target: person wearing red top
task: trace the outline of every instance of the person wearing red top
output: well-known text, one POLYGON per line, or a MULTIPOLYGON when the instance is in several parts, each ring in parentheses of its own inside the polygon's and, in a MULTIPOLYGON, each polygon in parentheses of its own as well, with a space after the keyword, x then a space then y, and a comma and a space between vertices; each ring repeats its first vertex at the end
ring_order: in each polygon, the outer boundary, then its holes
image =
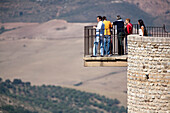
POLYGON ((133 26, 130 22, 130 19, 128 17, 125 22, 127 24, 126 29, 127 30, 125 30, 127 35, 128 35, 132 34, 133 26))
POLYGON ((130 23, 130 19, 128 17, 125 21, 126 25, 125 29, 126 39, 126 54, 128 52, 127 39, 127 35, 133 34, 132 33, 133 29, 133 25, 130 23))

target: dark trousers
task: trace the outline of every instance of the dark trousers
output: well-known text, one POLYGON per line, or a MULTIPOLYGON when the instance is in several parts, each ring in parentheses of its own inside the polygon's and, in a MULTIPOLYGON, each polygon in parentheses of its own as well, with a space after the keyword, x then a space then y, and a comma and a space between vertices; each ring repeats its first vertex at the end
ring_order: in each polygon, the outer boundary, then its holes
POLYGON ((110 44, 110 54, 113 54, 113 40, 111 35, 110 44))
POLYGON ((119 32, 118 35, 118 55, 124 55, 124 43, 123 45, 124 36, 125 36, 124 32, 119 32))

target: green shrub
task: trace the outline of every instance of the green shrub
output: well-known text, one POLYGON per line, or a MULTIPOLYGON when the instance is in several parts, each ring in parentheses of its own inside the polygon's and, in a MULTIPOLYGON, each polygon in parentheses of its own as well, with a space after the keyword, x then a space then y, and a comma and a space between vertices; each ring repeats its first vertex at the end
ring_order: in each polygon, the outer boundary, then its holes
MULTIPOLYGON (((84 92, 73 89, 65 88, 59 86, 55 86, 47 85, 49 86, 44 85, 40 86, 31 86, 31 82, 23 82, 19 79, 14 79, 12 83, 8 80, 5 81, 0 83, 0 94, 6 95, 10 98, 15 99, 23 104, 24 103, 28 103, 25 105, 29 105, 34 109, 36 108, 45 110, 53 113, 57 113, 61 112, 62 113, 67 113, 69 110, 69 113, 77 113, 81 112, 88 113, 102 113, 103 111, 108 112, 122 113, 126 112, 126 110, 123 106, 121 107, 118 106, 119 102, 119 100, 106 98, 105 96, 101 96, 97 94, 84 92)), ((10 106, 4 106, 3 109, 5 110, 9 109, 8 113, 10 113, 10 110, 18 111, 16 112, 18 113, 22 112, 27 113, 31 113, 31 111, 28 111, 23 108, 19 106, 14 106, 16 107, 10 106)))

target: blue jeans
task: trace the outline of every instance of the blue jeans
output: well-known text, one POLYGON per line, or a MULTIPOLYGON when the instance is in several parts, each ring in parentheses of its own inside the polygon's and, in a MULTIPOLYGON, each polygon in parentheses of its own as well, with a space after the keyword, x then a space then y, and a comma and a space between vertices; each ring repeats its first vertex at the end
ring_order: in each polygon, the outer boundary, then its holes
POLYGON ((93 49, 93 56, 97 56, 98 43, 100 42, 100 52, 101 56, 105 55, 103 53, 103 41, 102 36, 98 37, 100 36, 96 36, 95 39, 93 49), (100 39, 100 40, 99 41, 99 39, 100 39))
POLYGON ((110 35, 105 35, 104 40, 104 55, 109 55, 110 53, 110 35))

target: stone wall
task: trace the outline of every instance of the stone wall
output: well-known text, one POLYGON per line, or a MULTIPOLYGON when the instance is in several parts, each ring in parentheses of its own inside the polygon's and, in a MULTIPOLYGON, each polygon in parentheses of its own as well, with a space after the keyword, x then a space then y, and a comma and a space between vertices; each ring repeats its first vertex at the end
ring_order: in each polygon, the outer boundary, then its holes
POLYGON ((143 37, 136 35, 132 35, 128 36, 128 69, 127 77, 128 81, 127 85, 128 91, 128 113, 170 113, 170 37, 143 37))

